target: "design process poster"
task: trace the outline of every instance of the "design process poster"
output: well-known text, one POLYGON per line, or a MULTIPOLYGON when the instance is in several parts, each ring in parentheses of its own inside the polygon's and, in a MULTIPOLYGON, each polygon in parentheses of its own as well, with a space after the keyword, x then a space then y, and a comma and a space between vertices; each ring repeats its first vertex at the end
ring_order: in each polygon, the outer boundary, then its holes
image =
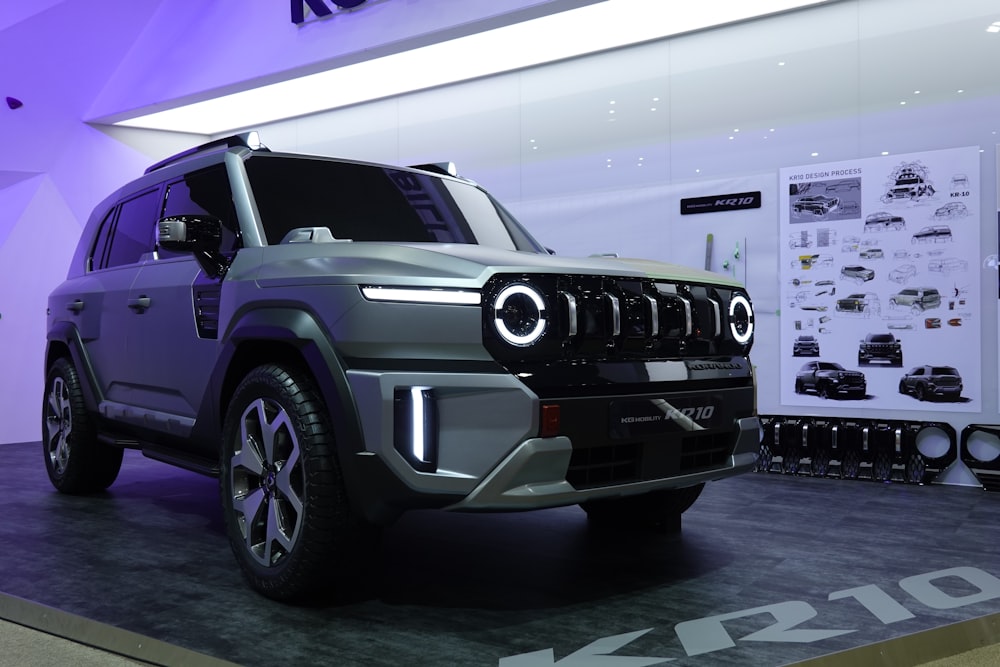
POLYGON ((781 402, 788 405, 891 409, 961 411, 981 411, 981 318, 978 268, 980 240, 980 191, 979 148, 970 147, 788 168, 780 170, 780 194, 786 199, 780 207, 779 260, 780 299, 781 402))

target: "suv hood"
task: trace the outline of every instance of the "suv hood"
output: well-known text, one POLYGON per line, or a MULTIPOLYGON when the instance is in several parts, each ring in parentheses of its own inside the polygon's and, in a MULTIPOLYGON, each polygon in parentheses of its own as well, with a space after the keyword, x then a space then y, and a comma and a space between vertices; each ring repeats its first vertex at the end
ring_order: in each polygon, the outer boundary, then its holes
MULTIPOLYGON (((307 284, 342 284, 371 283, 403 286, 410 285, 467 288, 479 288, 493 275, 499 273, 533 273, 599 275, 659 279, 688 282, 718 284, 736 287, 742 284, 726 276, 693 268, 647 260, 601 257, 578 258, 499 249, 471 244, 400 244, 357 242, 280 244, 259 249, 260 262, 255 275, 261 287, 273 287, 307 284)), ((237 261, 246 253, 247 249, 239 253, 237 261)))

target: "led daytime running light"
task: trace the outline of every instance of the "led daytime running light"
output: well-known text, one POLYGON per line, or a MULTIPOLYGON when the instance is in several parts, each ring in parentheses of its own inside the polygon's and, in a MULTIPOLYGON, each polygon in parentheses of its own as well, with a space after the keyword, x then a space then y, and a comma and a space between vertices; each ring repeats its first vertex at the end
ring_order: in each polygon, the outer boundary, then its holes
POLYGON ((746 344, 752 339, 754 327, 754 322, 752 306, 747 298, 742 295, 738 294, 731 298, 729 306, 729 315, 731 332, 735 340, 741 344, 746 344), (746 313, 747 322, 746 331, 741 334, 734 321, 738 307, 742 307, 746 313))
POLYGON ((543 334, 547 324, 545 303, 540 294, 532 288, 523 284, 515 284, 505 287, 497 296, 494 303, 494 325, 499 335, 508 343, 518 346, 529 346, 536 342, 543 334), (503 318, 503 311, 508 299, 516 295, 523 295, 529 298, 537 312, 537 321, 531 331, 525 334, 518 334, 509 329, 503 318))
POLYGON ((389 301, 413 303, 423 303, 457 305, 479 305, 481 301, 481 296, 478 292, 440 289, 416 288, 397 288, 375 287, 368 286, 361 289, 363 296, 367 299, 374 301, 389 301))

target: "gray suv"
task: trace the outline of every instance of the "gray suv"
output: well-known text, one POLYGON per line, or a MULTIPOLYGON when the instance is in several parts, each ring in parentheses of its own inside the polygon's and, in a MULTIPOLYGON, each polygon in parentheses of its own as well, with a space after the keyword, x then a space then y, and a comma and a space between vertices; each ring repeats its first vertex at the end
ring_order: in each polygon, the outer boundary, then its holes
POLYGON ((49 297, 43 414, 44 460, 51 483, 62 493, 97 492, 114 483, 125 448, 220 479, 223 513, 231 546, 248 584, 266 596, 288 601, 333 594, 372 561, 378 530, 410 508, 438 508, 456 511, 507 511, 581 504, 593 521, 676 527, 706 482, 752 470, 759 442, 750 352, 755 324, 750 299, 740 284, 716 274, 640 260, 556 257, 544 248, 486 191, 436 165, 407 168, 268 151, 249 134, 214 141, 159 163, 100 203, 87 223, 66 279, 49 297))

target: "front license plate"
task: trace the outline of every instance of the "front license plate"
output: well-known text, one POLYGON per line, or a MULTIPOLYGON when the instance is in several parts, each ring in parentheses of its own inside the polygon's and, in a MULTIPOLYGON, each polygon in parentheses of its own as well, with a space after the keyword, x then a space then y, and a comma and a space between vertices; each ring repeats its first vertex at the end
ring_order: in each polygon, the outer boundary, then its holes
POLYGON ((711 428, 722 420, 715 398, 695 397, 673 399, 660 398, 648 399, 635 399, 612 401, 609 412, 610 436, 616 439, 623 439, 670 433, 679 433, 711 428))

